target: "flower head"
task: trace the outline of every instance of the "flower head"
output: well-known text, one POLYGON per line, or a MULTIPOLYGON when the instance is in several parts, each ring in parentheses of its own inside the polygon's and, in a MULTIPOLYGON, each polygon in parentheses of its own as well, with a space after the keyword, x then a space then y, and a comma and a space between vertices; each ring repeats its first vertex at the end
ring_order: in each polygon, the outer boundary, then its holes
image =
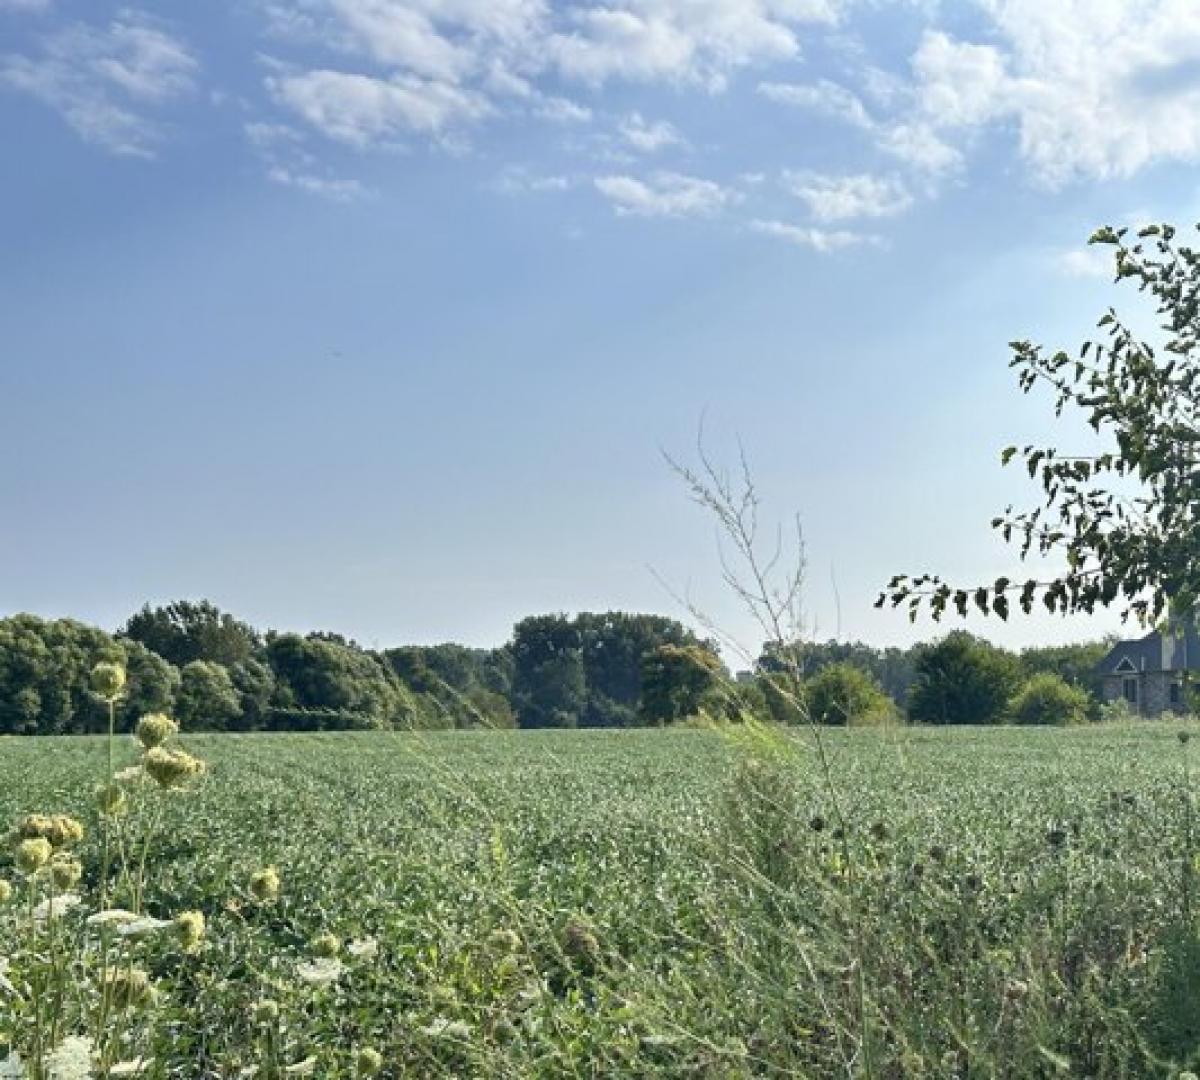
POLYGON ((149 750, 162 745, 167 739, 178 732, 179 726, 173 719, 163 713, 152 713, 141 716, 135 728, 135 735, 145 749, 149 750))
POLYGON ((333 934, 326 932, 313 939, 311 947, 314 954, 319 957, 330 958, 336 957, 341 950, 341 940, 333 934))
POLYGON ((203 762, 182 750, 168 750, 161 747, 155 747, 147 751, 144 760, 144 766, 147 773, 163 788, 177 788, 190 779, 201 774, 206 770, 203 762))
POLYGON ((383 1068, 383 1058, 379 1051, 372 1048, 363 1048, 358 1053, 356 1059, 356 1066, 359 1076, 376 1076, 383 1068))
POLYGON ((56 888, 63 891, 69 890, 77 886, 82 876, 82 866, 79 860, 71 856, 58 855, 51 862, 49 867, 51 880, 56 888))
POLYGON ((90 1038, 83 1036, 69 1036, 46 1057, 47 1076, 52 1080, 88 1080, 92 1075, 92 1065, 96 1047, 90 1038))
POLYGON ((5 879, 0 879, 0 904, 8 902, 11 898, 13 894, 13 888, 11 882, 5 879))
POLYGON ((67 815, 30 814, 21 819, 14 828, 13 835, 16 840, 41 838, 47 840, 56 849, 81 841, 84 835, 84 828, 81 822, 67 815))
POLYGON ((273 901, 278 897, 281 886, 281 882, 277 869, 272 866, 256 872, 250 880, 250 891, 256 900, 263 902, 273 901))
POLYGON ((174 922, 175 934, 185 952, 195 952, 203 939, 206 927, 205 918, 201 911, 187 911, 177 916, 174 922))
POLYGON ((299 964, 297 968, 297 975, 301 981, 309 985, 320 987, 329 985, 338 980, 345 973, 345 966, 340 959, 323 957, 309 962, 299 964))
POLYGON ((94 692, 103 699, 111 702, 116 700, 121 695, 126 683, 126 671, 122 665, 111 662, 99 662, 93 668, 91 674, 91 685, 94 692))
POLYGON ((125 793, 118 783, 114 782, 109 784, 99 786, 96 790, 95 799, 97 807, 101 815, 110 817, 120 815, 127 807, 127 798, 125 793))
POLYGON ((153 988, 149 976, 145 970, 138 968, 111 969, 105 976, 105 988, 114 1007, 119 1010, 129 1010, 150 1002, 153 995, 153 988))
POLYGON ((49 841, 43 837, 22 840, 17 846, 15 854, 15 862, 19 870, 27 874, 35 873, 48 863, 53 853, 52 847, 49 841))
POLYGON ((260 1024, 270 1024, 278 1019, 280 1012, 278 1004, 270 999, 262 999, 254 1005, 252 1011, 253 1019, 260 1024))

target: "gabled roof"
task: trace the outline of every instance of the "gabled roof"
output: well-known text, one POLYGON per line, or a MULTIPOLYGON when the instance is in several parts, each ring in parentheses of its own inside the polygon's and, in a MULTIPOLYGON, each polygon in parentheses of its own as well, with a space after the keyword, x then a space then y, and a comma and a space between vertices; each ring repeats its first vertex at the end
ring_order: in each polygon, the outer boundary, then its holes
POLYGON ((1200 671, 1200 632, 1193 626, 1179 627, 1165 634, 1156 630, 1139 639, 1118 642, 1098 665, 1100 673, 1112 675, 1132 673, 1172 671, 1200 671))

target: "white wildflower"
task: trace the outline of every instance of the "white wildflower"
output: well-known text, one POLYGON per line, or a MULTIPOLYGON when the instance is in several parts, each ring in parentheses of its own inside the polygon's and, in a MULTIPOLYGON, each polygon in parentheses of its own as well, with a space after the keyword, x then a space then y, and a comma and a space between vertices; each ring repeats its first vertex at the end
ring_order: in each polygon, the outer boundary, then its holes
POLYGON ((314 986, 324 986, 329 985, 338 980, 345 973, 345 965, 342 961, 335 958, 326 958, 322 957, 297 965, 297 975, 303 983, 314 986))
POLYGON ((120 770, 115 773, 114 778, 117 782, 124 783, 138 783, 145 779, 145 773, 143 769, 140 765, 132 765, 120 770))
POLYGON ((10 966, 10 961, 5 957, 0 956, 0 989, 8 993, 16 993, 16 989, 14 985, 7 976, 10 966))
POLYGON ((88 1080, 92 1075, 92 1065, 95 1047, 91 1039, 84 1036, 69 1036, 49 1054, 46 1060, 48 1080, 88 1080))
POLYGON ((365 960, 374 959, 378 954, 379 949, 377 940, 373 938, 353 939, 347 946, 347 952, 352 958, 365 960))
POLYGON ((32 917, 37 923, 43 923, 60 917, 80 904, 82 899, 76 894, 72 893, 66 893, 42 901, 33 908, 32 917))
POLYGON ((136 914, 125 909, 115 908, 100 911, 93 914, 86 919, 87 925, 99 925, 126 924, 134 921, 138 918, 136 914))
POLYGON ((431 1037, 463 1041, 468 1040, 471 1034, 469 1025, 465 1021, 459 1020, 451 1021, 443 1017, 435 1018, 429 1025, 421 1029, 423 1033, 431 1037))
POLYGON ((311 1075, 315 1073, 317 1063, 317 1059, 313 1056, 309 1056, 301 1061, 284 1068, 283 1072, 288 1075, 311 1075))
POLYGON ((116 1063, 110 1068, 109 1073, 111 1077, 137 1076, 146 1071, 152 1063, 150 1059, 142 1058, 137 1058, 116 1063))
POLYGON ((172 922, 168 920, 162 920, 148 916, 143 916, 121 923, 117 927, 117 932, 120 936, 137 940, 151 935, 173 926, 172 922))

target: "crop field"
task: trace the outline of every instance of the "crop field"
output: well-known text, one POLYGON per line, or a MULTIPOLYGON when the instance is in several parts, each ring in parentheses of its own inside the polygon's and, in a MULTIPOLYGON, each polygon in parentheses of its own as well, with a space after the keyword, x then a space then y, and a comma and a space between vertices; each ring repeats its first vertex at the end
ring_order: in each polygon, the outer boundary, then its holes
MULTIPOLYGON (((86 1036, 102 1047, 93 1075, 517 1077, 680 1076, 1175 1076, 1200 1061, 1200 972, 1190 756, 1200 751, 1177 724, 1071 729, 844 730, 824 734, 826 771, 808 733, 664 731, 198 736, 177 740, 209 768, 179 790, 152 790, 147 778, 110 825, 123 839, 106 855, 94 794, 108 767, 104 739, 0 740, 0 820, 15 823, 30 813, 69 813, 84 823, 80 882, 62 884, 63 909, 31 915, 56 889, 16 866, 13 842, 0 855, 0 876, 16 886, 0 917, 0 1039, 32 1061, 31 1030, 38 1029, 45 1076, 89 1075, 54 1065, 49 1048, 86 1036), (103 908, 134 909, 147 932, 126 934, 90 917, 103 908), (111 994, 99 969, 117 968, 146 980, 111 994), (183 911, 204 915, 202 940, 172 922, 183 911), (278 891, 261 874, 276 867, 278 891)), ((119 738, 117 770, 138 761, 136 742, 119 738)))

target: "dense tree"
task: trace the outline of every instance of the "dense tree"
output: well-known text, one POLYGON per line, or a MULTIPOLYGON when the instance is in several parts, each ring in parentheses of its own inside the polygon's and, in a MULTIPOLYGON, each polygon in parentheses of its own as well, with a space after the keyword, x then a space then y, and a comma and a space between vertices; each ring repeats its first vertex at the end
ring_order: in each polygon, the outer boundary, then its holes
POLYGON ((106 711, 90 690, 89 678, 92 667, 101 660, 118 662, 128 669, 129 678, 118 706, 118 726, 127 731, 139 713, 163 708, 171 702, 179 676, 170 665, 134 642, 119 642, 100 629, 71 620, 44 620, 32 615, 19 615, 0 620, 0 733, 76 733, 102 730, 107 725, 106 711))
POLYGON ((1006 618, 1012 597, 1027 614, 1038 599, 1052 612, 1085 613, 1116 603, 1145 621, 1169 612, 1192 614, 1200 592, 1200 430, 1200 251, 1176 242, 1172 225, 1144 227, 1134 238, 1124 229, 1101 228, 1089 242, 1112 247, 1116 280, 1131 282, 1152 302, 1162 344, 1157 348, 1146 342, 1111 307, 1098 322, 1102 340, 1086 342, 1075 352, 1051 352, 1026 340, 1012 343, 1012 365, 1024 393, 1040 386, 1049 390, 1056 415, 1077 414, 1102 440, 1098 451, 1081 455, 1033 445, 1005 449, 1002 462, 1018 460, 1041 487, 1040 505, 1026 512, 1007 511, 992 521, 1006 542, 1017 542, 1021 555, 1056 556, 1065 570, 1016 583, 1005 577, 977 588, 955 588, 935 575, 894 578, 879 602, 907 603, 913 617, 925 603, 936 618, 952 607, 964 615, 971 606, 1006 618))
POLYGON ((848 663, 836 663, 823 667, 818 673, 803 684, 802 693, 809 722, 836 726, 881 724, 890 721, 896 707, 872 676, 861 669, 848 663))
POLYGON ((909 719, 915 723, 938 724, 987 724, 1001 721, 1008 703, 1018 686, 1020 674, 1019 663, 1015 656, 964 631, 955 631, 936 642, 917 648, 916 677, 909 696, 909 719))
POLYGON ((207 600, 197 601, 178 601, 155 609, 147 605, 130 618, 121 632, 121 636, 138 641, 179 668, 198 660, 218 663, 230 668, 254 658, 260 650, 260 642, 257 634, 250 626, 221 611, 207 600))
POLYGON ((226 667, 212 661, 196 660, 185 665, 181 672, 181 682, 174 707, 177 718, 188 730, 224 731, 241 727, 242 715, 241 697, 226 667))
POLYGON ((642 690, 640 714, 644 723, 662 725, 695 716, 707 702, 717 703, 724 670, 720 660, 710 649, 702 645, 682 645, 664 644, 647 653, 642 664, 642 690))
POLYGON ((891 646, 879 648, 862 643, 830 640, 823 642, 802 641, 784 645, 767 641, 756 667, 760 674, 796 671, 803 678, 810 678, 831 665, 848 664, 872 676, 898 706, 904 707, 914 676, 914 651, 891 646))
POLYGON ((323 637, 283 634, 270 637, 267 644, 267 655, 277 680, 276 698, 280 707, 286 710, 311 710, 337 714, 351 719, 351 726, 370 728, 411 725, 414 718, 411 699, 403 686, 384 662, 364 650, 323 637))

